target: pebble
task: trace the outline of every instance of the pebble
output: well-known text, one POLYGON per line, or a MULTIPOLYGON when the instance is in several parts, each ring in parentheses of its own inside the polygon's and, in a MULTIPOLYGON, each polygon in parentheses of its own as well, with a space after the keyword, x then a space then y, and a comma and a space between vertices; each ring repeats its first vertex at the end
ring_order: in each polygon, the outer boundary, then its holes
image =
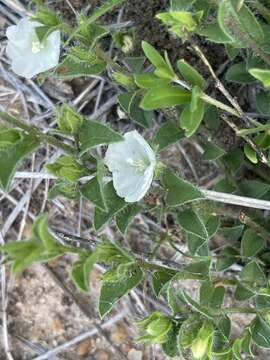
POLYGON ((98 360, 109 360, 110 358, 109 354, 105 351, 103 350, 99 350, 95 355, 95 359, 98 360))
POLYGON ((131 360, 142 360, 142 354, 143 356, 142 352, 134 349, 131 349, 128 354, 128 359, 131 360))
POLYGON ((92 343, 91 339, 87 339, 83 341, 79 344, 77 351, 77 354, 81 356, 84 356, 89 354, 92 347, 92 343))

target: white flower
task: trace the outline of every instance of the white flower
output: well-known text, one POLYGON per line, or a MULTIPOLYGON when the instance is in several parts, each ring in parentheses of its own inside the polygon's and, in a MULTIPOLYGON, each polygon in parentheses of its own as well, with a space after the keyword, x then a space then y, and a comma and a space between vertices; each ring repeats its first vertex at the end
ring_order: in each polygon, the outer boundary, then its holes
POLYGON ((110 144, 105 156, 105 163, 113 175, 113 182, 117 195, 125 199, 125 201, 130 203, 139 201, 144 197, 151 185, 153 179, 156 162, 155 154, 151 147, 137 131, 132 131, 124 134, 124 140, 116 143, 110 144))
POLYGON ((7 54, 12 63, 12 69, 15 73, 28 79, 29 79, 38 74, 48 70, 56 66, 59 61, 61 40, 60 37, 60 31, 57 30, 52 33, 41 44, 39 41, 35 31, 36 26, 37 27, 42 25, 37 22, 30 21, 30 18, 24 18, 19 21, 17 25, 10 26, 7 30, 6 35, 8 39, 7 50, 7 54))

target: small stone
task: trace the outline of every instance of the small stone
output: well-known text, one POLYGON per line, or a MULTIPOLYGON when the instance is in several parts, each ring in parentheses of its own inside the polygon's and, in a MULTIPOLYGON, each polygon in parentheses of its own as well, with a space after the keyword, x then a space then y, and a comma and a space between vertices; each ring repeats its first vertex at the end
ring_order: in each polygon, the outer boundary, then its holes
POLYGON ((52 323, 52 327, 54 331, 55 332, 59 333, 64 332, 64 326, 59 318, 57 318, 53 320, 52 323))
POLYGON ((109 360, 110 358, 109 354, 105 351, 103 350, 99 350, 96 354, 95 356, 96 360, 109 360))
POLYGON ((126 340, 128 336, 125 326, 121 325, 117 325, 115 331, 113 331, 112 335, 112 339, 115 343, 120 344, 121 344, 126 340))
POLYGON ((77 354, 81 356, 85 356, 89 354, 92 346, 92 342, 91 339, 87 339, 83 341, 79 344, 77 351, 77 354))
POLYGON ((142 352, 135 349, 131 349, 128 354, 128 359, 131 360, 142 360, 142 352))

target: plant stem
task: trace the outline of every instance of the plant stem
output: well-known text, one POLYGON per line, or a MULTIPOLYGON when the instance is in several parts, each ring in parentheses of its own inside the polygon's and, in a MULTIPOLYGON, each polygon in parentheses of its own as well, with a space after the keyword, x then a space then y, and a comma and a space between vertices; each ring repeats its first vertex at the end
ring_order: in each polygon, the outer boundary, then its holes
POLYGON ((201 191, 205 196, 208 200, 210 200, 227 204, 235 205, 245 207, 258 209, 265 210, 270 210, 270 201, 266 201, 247 197, 244 197, 227 193, 218 192, 210 190, 207 190, 201 189, 201 191))
POLYGON ((41 142, 48 143, 55 146, 56 147, 61 149, 67 153, 73 154, 77 154, 77 150, 73 147, 59 140, 53 136, 42 133, 38 128, 32 125, 28 125, 24 122, 4 112, 0 112, 0 118, 6 122, 19 128, 23 130, 29 134, 39 139, 41 142))
POLYGON ((228 308, 224 308, 217 311, 216 315, 219 314, 229 314, 240 313, 253 314, 262 313, 266 313, 270 311, 270 308, 259 309, 250 307, 232 307, 228 308))
POLYGON ((238 133, 240 136, 245 135, 255 134, 262 131, 269 130, 270 130, 270 124, 262 124, 264 125, 259 125, 259 126, 255 128, 245 129, 239 130, 238 133))
POLYGON ((97 45, 95 50, 98 57, 99 57, 112 67, 112 68, 116 70, 116 71, 123 72, 123 70, 121 66, 113 60, 112 60, 110 56, 108 56, 106 52, 102 50, 100 46, 97 45))

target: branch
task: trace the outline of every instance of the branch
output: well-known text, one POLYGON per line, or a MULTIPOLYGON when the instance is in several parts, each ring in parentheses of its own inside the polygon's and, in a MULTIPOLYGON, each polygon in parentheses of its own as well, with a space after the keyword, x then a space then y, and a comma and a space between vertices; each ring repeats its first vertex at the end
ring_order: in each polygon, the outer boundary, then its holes
POLYGON ((206 197, 209 200, 220 202, 227 204, 234 205, 251 208, 263 210, 270 210, 270 201, 266 201, 247 197, 244 197, 227 193, 217 192, 216 191, 200 189, 201 191, 206 197))
POLYGON ((9 114, 0 111, 0 118, 4 121, 10 124, 23 130, 29 134, 35 137, 44 143, 48 143, 54 146, 63 150, 64 152, 72 154, 77 154, 77 150, 73 147, 59 140, 53 136, 42 133, 39 128, 36 127, 32 125, 28 125, 24 122, 9 114))

